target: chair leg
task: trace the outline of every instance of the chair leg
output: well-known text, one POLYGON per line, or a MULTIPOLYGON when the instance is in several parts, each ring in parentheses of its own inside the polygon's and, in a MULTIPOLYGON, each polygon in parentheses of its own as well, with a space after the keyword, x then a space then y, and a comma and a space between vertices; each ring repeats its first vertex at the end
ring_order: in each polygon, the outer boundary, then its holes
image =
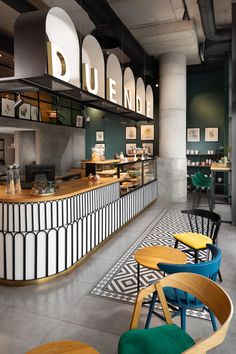
POLYGON ((180 241, 176 240, 175 243, 175 244, 174 248, 178 248, 178 242, 180 241))
POLYGON ((137 295, 139 293, 140 287, 140 265, 138 262, 137 267, 137 295))
POLYGON ((223 282, 222 277, 220 270, 218 270, 218 275, 220 282, 223 282))
POLYGON ((198 250, 194 250, 194 255, 195 263, 198 263, 198 250))
POLYGON ((182 308, 180 309, 181 313, 181 329, 185 331, 186 331, 186 309, 184 308, 182 308))
POLYGON ((192 208, 194 209, 196 207, 197 203, 197 190, 199 189, 195 188, 194 192, 194 196, 192 208))
POLYGON ((152 315, 154 308, 157 297, 157 292, 154 292, 152 298, 149 309, 147 319, 145 325, 145 329, 149 328, 150 323, 151 321, 152 315))
POLYGON ((217 329, 217 327, 215 317, 212 311, 209 310, 209 312, 212 324, 213 330, 216 331, 217 329))
POLYGON ((212 204, 211 196, 211 192, 208 188, 207 190, 207 194, 208 200, 209 210, 212 211, 213 211, 212 204))

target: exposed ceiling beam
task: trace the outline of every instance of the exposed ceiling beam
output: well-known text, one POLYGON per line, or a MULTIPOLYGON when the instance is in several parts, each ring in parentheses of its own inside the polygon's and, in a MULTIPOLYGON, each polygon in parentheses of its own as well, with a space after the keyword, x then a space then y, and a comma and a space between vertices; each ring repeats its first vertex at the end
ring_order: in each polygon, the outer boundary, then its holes
POLYGON ((1 0, 10 7, 17 11, 17 12, 22 13, 38 10, 38 8, 37 8, 28 1, 26 0, 14 1, 16 0, 1 0))

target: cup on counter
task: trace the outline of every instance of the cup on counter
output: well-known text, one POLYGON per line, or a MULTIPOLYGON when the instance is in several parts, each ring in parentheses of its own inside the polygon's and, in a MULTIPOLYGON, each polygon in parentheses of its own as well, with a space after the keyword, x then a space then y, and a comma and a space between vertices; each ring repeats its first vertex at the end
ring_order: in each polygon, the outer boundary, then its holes
POLYGON ((201 163, 202 166, 205 166, 206 163, 203 161, 201 163))
POLYGON ((211 154, 213 155, 214 154, 214 150, 211 150, 211 154))
POLYGON ((186 151, 187 156, 190 152, 189 150, 186 150, 186 151))
POLYGON ((196 166, 199 166, 199 161, 197 161, 196 164, 196 166))
POLYGON ((200 152, 197 150, 195 150, 195 154, 198 154, 200 152))
POLYGON ((193 166, 195 166, 195 162, 193 160, 192 165, 193 166))
POLYGON ((207 154, 211 154, 211 150, 209 150, 208 149, 207 154))
POLYGON ((190 150, 190 154, 194 154, 194 150, 190 150))

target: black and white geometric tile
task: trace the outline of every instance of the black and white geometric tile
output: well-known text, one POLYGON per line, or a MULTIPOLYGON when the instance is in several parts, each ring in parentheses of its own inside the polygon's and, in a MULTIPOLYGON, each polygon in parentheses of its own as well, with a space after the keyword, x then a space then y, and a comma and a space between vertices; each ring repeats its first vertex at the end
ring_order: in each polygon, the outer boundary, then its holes
MULTIPOLYGON (((137 264, 133 257, 137 249, 150 246, 167 246, 174 247, 175 240, 172 235, 176 233, 184 232, 189 230, 189 223, 187 215, 181 213, 181 210, 175 209, 164 209, 147 229, 103 277, 90 292, 90 294, 118 301, 134 303, 137 295, 137 264)), ((160 272, 151 270, 140 266, 140 287, 146 287, 163 276, 160 272)), ((206 311, 193 311, 189 310, 187 314, 195 317, 199 317, 209 319, 208 315, 206 311)), ((187 248, 187 247, 179 243, 178 249, 183 250, 187 248)), ((203 251, 200 257, 205 258, 206 256, 203 251)), ((189 256, 189 261, 194 262, 193 257, 189 256)))

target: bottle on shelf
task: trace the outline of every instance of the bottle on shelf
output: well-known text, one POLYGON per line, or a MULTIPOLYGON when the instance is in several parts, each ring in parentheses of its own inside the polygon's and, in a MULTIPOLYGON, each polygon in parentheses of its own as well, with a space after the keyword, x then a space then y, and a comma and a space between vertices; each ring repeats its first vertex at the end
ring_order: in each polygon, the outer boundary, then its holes
POLYGON ((20 179, 19 166, 18 167, 15 163, 13 166, 13 174, 14 186, 14 190, 15 192, 19 192, 21 189, 20 179))
POLYGON ((121 152, 119 158, 120 156, 120 160, 123 161, 124 160, 124 156, 123 152, 121 152))
POLYGON ((6 192, 9 194, 11 194, 15 193, 14 181, 13 166, 8 166, 7 169, 6 186, 6 192))

